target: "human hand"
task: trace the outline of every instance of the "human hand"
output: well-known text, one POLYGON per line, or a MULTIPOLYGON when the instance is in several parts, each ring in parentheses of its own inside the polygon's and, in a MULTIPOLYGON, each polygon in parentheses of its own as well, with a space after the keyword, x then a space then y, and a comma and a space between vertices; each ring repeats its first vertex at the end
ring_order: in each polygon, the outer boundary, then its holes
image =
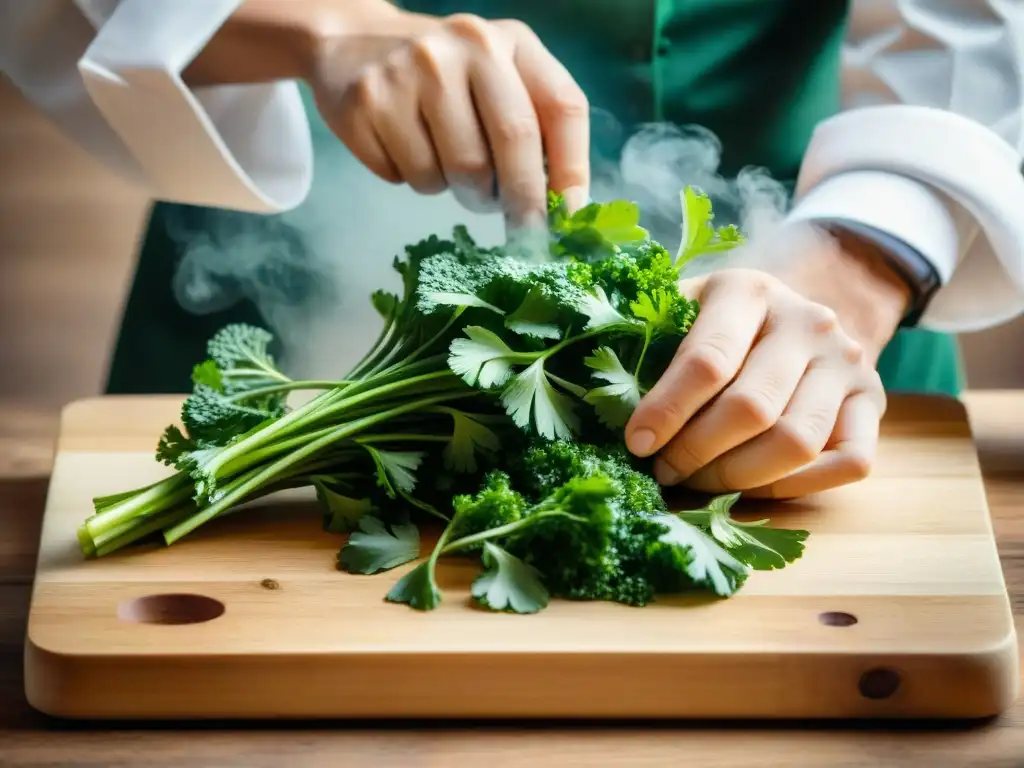
POLYGON ((655 455, 656 478, 665 486, 681 482, 692 489, 709 492, 742 491, 751 496, 790 498, 814 493, 862 479, 871 469, 886 399, 875 366, 879 353, 895 330, 909 297, 895 276, 881 269, 866 250, 847 243, 808 255, 783 280, 756 270, 730 269, 680 283, 682 293, 701 302, 698 317, 666 373, 641 402, 627 426, 627 444, 637 456, 655 455))
POLYGON ((493 207, 495 189, 512 226, 545 224, 547 188, 563 193, 572 209, 583 206, 589 194, 589 106, 582 91, 570 75, 526 25, 516 20, 489 21, 467 14, 436 18, 404 12, 389 5, 370 34, 353 35, 350 29, 331 34, 326 26, 309 79, 320 111, 327 124, 362 163, 383 180, 408 184, 419 193, 434 194, 450 189, 465 206, 477 210, 493 207))

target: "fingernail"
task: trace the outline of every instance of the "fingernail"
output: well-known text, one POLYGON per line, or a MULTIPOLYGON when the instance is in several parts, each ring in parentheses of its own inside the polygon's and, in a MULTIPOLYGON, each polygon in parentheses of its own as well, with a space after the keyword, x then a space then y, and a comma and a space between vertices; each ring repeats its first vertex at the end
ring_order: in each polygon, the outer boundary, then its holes
POLYGON ((654 446, 656 440, 656 436, 654 432, 648 429, 638 429, 630 434, 627 438, 627 446, 632 453, 638 456, 643 457, 650 454, 654 446))
POLYGON ((588 195, 586 189, 582 187, 569 187, 564 190, 563 195, 566 205, 570 213, 573 213, 581 208, 586 204, 588 195))
POLYGON ((681 475, 665 461, 658 461, 655 465, 654 472, 655 478, 659 485, 664 486, 672 486, 678 483, 681 479, 681 475))

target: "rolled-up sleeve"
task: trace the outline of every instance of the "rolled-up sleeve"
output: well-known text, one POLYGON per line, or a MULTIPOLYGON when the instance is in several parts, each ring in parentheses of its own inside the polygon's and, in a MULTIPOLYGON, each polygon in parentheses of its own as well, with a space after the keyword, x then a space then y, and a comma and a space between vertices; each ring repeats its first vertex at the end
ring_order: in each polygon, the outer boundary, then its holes
POLYGON ((969 0, 939 4, 920 0, 854 1, 843 72, 846 109, 819 125, 809 145, 798 180, 790 221, 842 219, 860 222, 900 238, 930 260, 942 284, 918 324, 934 329, 956 332, 982 329, 1024 313, 1024 178, 1021 174, 1022 112, 1024 105, 1024 4, 1014 0, 969 0))
POLYGON ((240 4, 242 0, 34 0, 30 3, 6 0, 0 7, 0 66, 21 91, 47 113, 62 130, 113 171, 145 189, 154 199, 264 213, 290 210, 302 202, 310 189, 313 159, 310 131, 297 83, 286 81, 265 84, 223 85, 190 89, 180 74, 240 4))

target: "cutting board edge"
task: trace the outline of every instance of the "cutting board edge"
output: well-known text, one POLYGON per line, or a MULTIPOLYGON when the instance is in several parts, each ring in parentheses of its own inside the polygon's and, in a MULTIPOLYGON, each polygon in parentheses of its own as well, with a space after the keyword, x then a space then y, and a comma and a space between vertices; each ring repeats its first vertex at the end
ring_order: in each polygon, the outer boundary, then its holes
POLYGON ((526 719, 785 719, 978 719, 1001 715, 1020 696, 1020 660, 1016 631, 1012 629, 997 645, 974 654, 820 653, 810 657, 813 673, 807 674, 808 655, 796 652, 753 656, 749 654, 581 654, 571 657, 560 654, 382 654, 263 654, 262 665, 253 665, 252 657, 130 658, 131 675, 124 675, 125 658, 113 661, 130 685, 114 685, 97 704, 96 690, 104 685, 108 669, 102 658, 52 653, 25 640, 25 694, 30 706, 46 715, 72 720, 265 719, 526 719), (398 664, 420 671, 403 689, 374 687, 381 669, 398 664), (681 689, 649 682, 697 678, 694 697, 672 696, 664 691, 681 689), (452 689, 449 663, 429 664, 455 655, 466 669, 466 677, 452 689), (530 678, 546 680, 547 698, 525 693, 519 682, 530 678), (759 690, 763 695, 732 698, 723 693, 709 703, 706 693, 710 691, 759 690), (586 677, 597 663, 606 671, 601 686, 586 685, 586 677), (900 677, 897 690, 885 698, 886 674, 894 669, 900 677), (935 695, 952 676, 957 680, 958 697, 935 695), (793 685, 790 658, 802 661, 799 685, 793 685), (259 676, 261 688, 238 684, 238 676, 259 676), (868 698, 871 686, 881 685, 883 698, 868 698), (203 691, 199 707, 192 693, 203 691), (558 656, 559 664, 553 666, 548 656, 558 656), (441 684, 446 695, 433 696, 441 684))

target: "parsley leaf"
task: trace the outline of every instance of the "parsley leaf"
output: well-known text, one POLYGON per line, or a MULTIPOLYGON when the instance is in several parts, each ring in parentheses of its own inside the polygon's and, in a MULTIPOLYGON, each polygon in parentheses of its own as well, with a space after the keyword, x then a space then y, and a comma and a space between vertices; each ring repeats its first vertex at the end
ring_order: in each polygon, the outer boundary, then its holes
POLYGON ((419 533, 415 525, 408 523, 392 524, 389 531, 382 521, 370 515, 364 515, 359 519, 358 526, 359 530, 351 534, 347 542, 339 551, 338 562, 341 568, 349 573, 370 574, 393 568, 415 559, 419 554, 419 533))
POLYGON ((373 508, 372 504, 368 498, 357 499, 346 496, 332 489, 323 482, 315 482, 315 486, 317 498, 323 509, 323 524, 324 530, 334 533, 346 533, 354 531, 357 527, 359 521, 365 515, 371 512, 373 508))
POLYGON ((402 452, 383 450, 363 443, 364 448, 369 452, 377 469, 378 485, 382 487, 390 498, 396 498, 398 492, 409 493, 415 488, 416 482, 415 472, 419 467, 425 455, 423 452, 402 452))
POLYGON ((443 456, 446 468, 453 471, 463 473, 471 473, 477 470, 476 454, 479 450, 496 451, 500 450, 500 442, 495 432, 469 415, 454 409, 443 409, 453 417, 454 425, 452 437, 443 450, 443 456))
POLYGON ((539 286, 533 286, 527 293, 519 307, 505 319, 505 327, 517 334, 539 338, 558 340, 561 336, 561 331, 555 321, 557 316, 557 310, 539 286))
POLYGON ((467 338, 457 338, 451 342, 448 363, 452 371, 461 377, 467 384, 487 389, 503 385, 512 374, 512 362, 517 356, 494 332, 479 326, 469 326, 464 329, 467 338))
POLYGON ((601 422, 611 428, 623 427, 642 398, 640 385, 633 373, 626 370, 613 350, 607 347, 601 347, 594 351, 592 356, 585 358, 584 363, 594 371, 593 376, 609 382, 588 392, 584 398, 585 402, 593 406, 601 422))
POLYGON ((473 582, 471 590, 473 596, 481 605, 496 611, 509 610, 516 613, 535 613, 547 606, 549 599, 549 594, 540 579, 539 571, 533 566, 526 563, 490 542, 484 542, 482 560, 489 570, 480 576, 473 582))
POLYGON ((711 587, 718 596, 726 597, 735 593, 745 580, 748 573, 748 567, 734 557, 699 528, 673 515, 660 515, 653 518, 655 522, 664 525, 668 530, 659 537, 660 542, 676 548, 685 559, 684 570, 695 584, 711 587))
POLYGON ((740 497, 738 493, 717 496, 710 501, 705 509, 696 511, 679 513, 681 519, 708 530, 713 537, 730 551, 735 557, 755 570, 770 570, 783 568, 801 557, 809 532, 804 530, 767 527, 768 519, 747 523, 736 521, 730 516, 730 510, 740 497))
POLYGON ((192 377, 192 381, 194 385, 204 386, 219 392, 224 391, 224 383, 222 374, 216 362, 212 360, 207 360, 193 367, 192 377))
POLYGON ((638 204, 625 200, 618 200, 606 203, 591 203, 577 211, 572 217, 570 226, 576 231, 587 227, 594 229, 604 238, 613 244, 626 244, 643 240, 648 236, 648 231, 639 225, 641 214, 638 204))
POLYGON ((441 603, 441 596, 435 581, 432 560, 428 560, 418 565, 400 578, 386 595, 386 600, 391 602, 408 604, 415 609, 427 611, 435 608, 441 603))
POLYGON ((611 303, 602 287, 596 284, 593 293, 585 292, 580 302, 579 311, 587 317, 588 321, 583 330, 590 330, 621 325, 627 325, 632 322, 622 315, 611 303))
POLYGON ((573 410, 572 400, 554 388, 548 378, 541 357, 515 377, 502 394, 502 402, 515 424, 523 429, 531 425, 531 413, 537 434, 548 439, 570 438, 579 427, 579 421, 573 410))
POLYGON ((570 253, 589 261, 613 256, 623 246, 649 238, 648 231, 639 225, 640 215, 639 207, 631 201, 619 200, 606 203, 591 202, 570 216, 561 197, 549 198, 548 215, 550 229, 555 238, 553 249, 556 254, 570 253))
POLYGON ((744 238, 739 228, 735 225, 726 225, 721 227, 717 228, 716 233, 718 241, 724 245, 731 247, 744 243, 744 238))
POLYGON ((428 301, 438 305, 452 306, 460 308, 477 307, 487 309, 501 315, 504 314, 503 310, 487 302, 473 294, 465 293, 443 292, 433 292, 424 294, 423 298, 428 301))
POLYGON ((274 337, 264 329, 240 323, 227 325, 213 336, 208 343, 207 349, 208 355, 219 369, 224 392, 233 393, 289 381, 288 377, 282 374, 268 348, 274 337))
POLYGON ((683 215, 681 240, 675 262, 680 267, 695 256, 700 254, 716 233, 710 224, 713 216, 711 199, 706 195, 687 185, 680 194, 683 215))
POLYGON ((282 400, 269 398, 263 403, 246 404, 208 386, 196 385, 193 394, 182 403, 181 420, 191 439, 221 444, 229 442, 238 435, 247 432, 266 421, 283 415, 285 408, 282 400))
POLYGON ((156 455, 157 460, 164 464, 172 467, 176 466, 180 457, 184 454, 194 450, 198 447, 194 441, 186 437, 177 426, 173 425, 167 427, 159 440, 156 455))
POLYGON ((555 230, 559 235, 581 234, 591 230, 609 243, 622 245, 647 239, 649 232, 639 225, 641 214, 639 207, 636 203, 625 200, 618 200, 605 203, 593 202, 581 208, 568 218, 564 216, 556 220, 555 230))
POLYGON ((738 228, 732 224, 714 229, 711 199, 706 194, 688 186, 680 193, 683 214, 682 237, 675 261, 676 266, 681 269, 687 262, 700 255, 729 250, 742 243, 744 239, 738 228))
POLYGON ((639 293, 636 301, 630 303, 630 309, 634 316, 644 321, 654 332, 671 333, 676 332, 676 326, 672 315, 676 298, 665 289, 654 290, 654 295, 644 292, 639 293))
POLYGON ((393 293, 383 290, 376 290, 371 295, 371 304, 380 315, 386 320, 390 320, 397 312, 400 306, 401 302, 398 296, 393 293))

